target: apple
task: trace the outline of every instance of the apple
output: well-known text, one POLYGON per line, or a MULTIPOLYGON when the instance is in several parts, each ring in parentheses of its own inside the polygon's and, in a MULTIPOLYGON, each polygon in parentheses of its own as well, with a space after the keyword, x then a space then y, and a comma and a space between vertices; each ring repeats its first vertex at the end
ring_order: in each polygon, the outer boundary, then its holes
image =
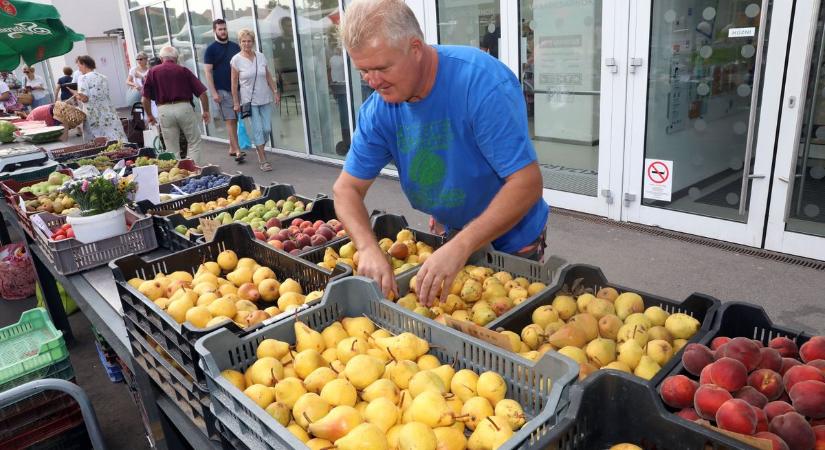
POLYGON ((296 245, 295 241, 291 240, 287 240, 283 241, 283 248, 282 248, 284 251, 291 252, 297 248, 296 245))
POLYGON ((320 234, 316 234, 312 236, 311 235, 310 244, 313 246, 319 246, 324 244, 329 241, 322 235, 320 234))
POLYGON ((276 248, 284 250, 284 245, 282 241, 278 240, 271 240, 267 242, 269 244, 276 248))

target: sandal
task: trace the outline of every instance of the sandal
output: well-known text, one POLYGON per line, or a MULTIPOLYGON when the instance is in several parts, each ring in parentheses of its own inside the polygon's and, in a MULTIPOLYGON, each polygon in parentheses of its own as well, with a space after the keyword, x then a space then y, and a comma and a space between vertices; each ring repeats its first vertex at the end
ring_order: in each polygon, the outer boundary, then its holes
POLYGON ((266 172, 271 171, 272 169, 272 167, 269 162, 262 162, 260 165, 260 170, 266 172))
POLYGON ((244 159, 246 155, 246 153, 241 151, 242 152, 234 153, 230 153, 230 157, 234 157, 235 161, 239 163, 244 161, 244 159))

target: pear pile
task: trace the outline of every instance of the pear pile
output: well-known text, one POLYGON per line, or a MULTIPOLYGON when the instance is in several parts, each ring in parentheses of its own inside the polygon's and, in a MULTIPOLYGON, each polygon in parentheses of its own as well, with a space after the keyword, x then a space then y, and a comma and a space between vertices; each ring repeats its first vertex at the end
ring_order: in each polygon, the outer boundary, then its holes
POLYGON ((313 291, 305 295, 299 282, 290 278, 279 281, 271 268, 259 265, 253 258, 239 258, 233 250, 225 250, 218 255, 216 260, 201 264, 194 276, 189 272, 178 271, 168 274, 158 273, 154 279, 147 280, 132 278, 127 282, 152 301, 179 323, 190 322, 195 328, 207 328, 231 320, 243 328, 255 325, 279 314, 293 310, 306 303, 323 297, 322 291, 313 291))
MULTIPOLYGON (((423 263, 434 251, 433 247, 423 242, 416 240, 412 231, 408 229, 403 229, 397 233, 395 241, 389 238, 382 238, 378 243, 379 247, 386 253, 395 274, 398 275, 423 263)), ((358 260, 358 252, 353 241, 340 247, 338 251, 330 247, 325 250, 324 258, 318 265, 332 271, 337 263, 345 264, 353 268, 354 273, 357 274, 358 260)))
POLYGON ((230 369, 221 372, 224 377, 311 449, 334 448, 339 450, 440 449, 495 449, 509 439, 527 421, 520 403, 506 398, 507 385, 500 375, 491 371, 478 374, 468 369, 456 370, 429 353, 428 342, 407 331, 396 336, 378 327, 368 317, 350 317, 335 322, 319 332, 299 321, 294 323, 295 345, 272 339, 263 339, 256 351, 257 358, 243 373, 230 369))
POLYGON ((186 207, 175 211, 185 218, 189 218, 216 210, 224 208, 261 197, 262 193, 260 189, 254 189, 250 191, 243 191, 241 187, 237 185, 233 185, 228 188, 226 197, 222 197, 208 202, 196 202, 186 207))
POLYGON ((416 291, 417 276, 411 277, 409 293, 398 299, 398 305, 424 316, 438 320, 444 315, 448 315, 457 320, 470 321, 482 327, 498 317, 546 288, 546 284, 539 282, 530 283, 525 277, 514 277, 511 273, 504 271, 494 272, 491 268, 467 264, 457 275, 452 284, 450 292, 445 302, 438 301, 432 307, 428 308, 420 303, 416 291))
POLYGON ((603 287, 594 294, 591 289, 574 289, 575 294, 562 292, 554 298, 551 304, 540 306, 532 312, 532 323, 522 329, 520 335, 512 331, 499 331, 510 339, 513 350, 530 359, 536 359, 548 351, 554 350, 576 361, 580 366, 579 380, 599 369, 613 369, 635 374, 640 377, 649 380, 678 352, 699 329, 699 321, 684 313, 670 314, 658 306, 645 307, 642 297, 634 292, 620 293, 612 287, 603 287))

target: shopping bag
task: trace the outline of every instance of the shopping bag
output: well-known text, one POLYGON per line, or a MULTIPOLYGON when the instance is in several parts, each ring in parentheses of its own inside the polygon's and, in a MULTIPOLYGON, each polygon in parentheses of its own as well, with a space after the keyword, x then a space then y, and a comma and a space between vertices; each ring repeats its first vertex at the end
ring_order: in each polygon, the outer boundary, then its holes
POLYGON ((240 114, 238 114, 238 122, 237 131, 239 147, 243 150, 252 148, 251 140, 249 138, 245 127, 244 120, 240 118, 240 114))
POLYGON ((8 300, 17 300, 27 298, 34 294, 36 277, 35 278, 33 265, 24 245, 19 243, 15 243, 0 247, 0 298, 8 300))
POLYGON ((151 125, 146 128, 143 132, 143 142, 145 147, 149 147, 153 148, 157 150, 165 150, 165 149, 161 140, 160 137, 159 129, 157 125, 151 125))

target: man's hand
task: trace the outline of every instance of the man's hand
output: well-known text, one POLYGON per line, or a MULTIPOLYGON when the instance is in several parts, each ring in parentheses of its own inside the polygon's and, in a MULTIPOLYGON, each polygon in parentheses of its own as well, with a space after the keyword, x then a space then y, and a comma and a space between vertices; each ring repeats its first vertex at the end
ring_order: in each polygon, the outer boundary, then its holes
POLYGON ((148 121, 149 125, 153 125, 157 124, 156 118, 150 113, 152 112, 147 112, 147 123, 148 121))
POLYGON ((210 120, 210 115, 209 111, 203 111, 202 116, 202 120, 205 122, 209 122, 210 120))
POLYGON ((429 307, 435 304, 440 289, 440 301, 445 302, 455 277, 464 266, 470 254, 455 242, 451 241, 435 251, 422 265, 416 277, 417 284, 416 289, 419 302, 423 305, 429 307))
POLYGON ((397 287, 394 273, 385 253, 376 245, 359 251, 358 275, 369 277, 376 281, 379 285, 386 298, 397 298, 397 287))
POLYGON ((220 105, 220 95, 216 92, 213 91, 212 98, 213 102, 217 105, 220 105))
POLYGON ((280 93, 277 89, 275 90, 274 91, 274 100, 276 105, 279 105, 281 101, 281 97, 280 93))
POLYGON ((240 112, 240 104, 236 102, 236 103, 233 104, 233 109, 236 113, 240 112))

